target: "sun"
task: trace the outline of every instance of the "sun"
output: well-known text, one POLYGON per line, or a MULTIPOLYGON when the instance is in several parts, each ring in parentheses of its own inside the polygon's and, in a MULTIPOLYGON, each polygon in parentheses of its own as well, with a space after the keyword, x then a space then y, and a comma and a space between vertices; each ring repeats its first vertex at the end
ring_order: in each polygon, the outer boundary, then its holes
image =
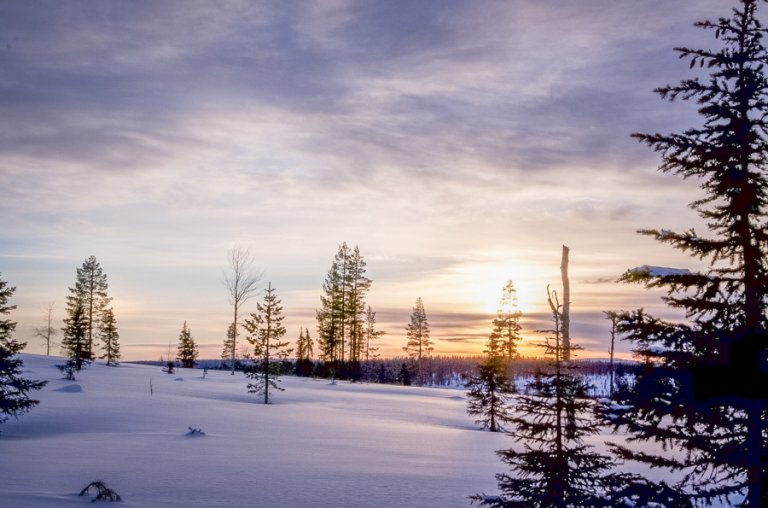
POLYGON ((509 264, 496 261, 463 264, 454 270, 455 283, 462 288, 464 299, 478 312, 495 315, 501 306, 508 280, 512 282, 514 288, 513 301, 516 305, 516 309, 523 313, 532 312, 546 304, 546 285, 542 285, 535 266, 525 265, 510 266, 509 264))

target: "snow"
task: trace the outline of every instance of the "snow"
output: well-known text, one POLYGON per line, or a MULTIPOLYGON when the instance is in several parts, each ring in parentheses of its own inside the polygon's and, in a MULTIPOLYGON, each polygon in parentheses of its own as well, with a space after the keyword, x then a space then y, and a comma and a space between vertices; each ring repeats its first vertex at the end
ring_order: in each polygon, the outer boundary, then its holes
POLYGON ((691 272, 687 269, 681 269, 665 267, 646 265, 642 265, 642 266, 629 270, 634 273, 647 273, 653 277, 658 277, 680 275, 690 275, 691 272))
POLYGON ((279 507, 315 506, 322 507, 466 507, 469 494, 497 492, 494 474, 505 470, 494 451, 513 446, 507 435, 481 431, 466 414, 464 393, 457 390, 349 383, 289 377, 281 378, 285 391, 275 394, 274 404, 266 406, 246 392, 244 375, 210 370, 204 380, 202 370, 179 369, 172 375, 163 373, 159 367, 131 364, 110 367, 96 363, 77 375, 76 381, 65 381, 54 365, 62 359, 22 354, 26 377, 49 380, 48 385, 34 396, 42 402, 29 413, 0 426, 0 506, 19 508, 90 506, 90 499, 76 496, 92 480, 102 480, 124 499, 119 506, 210 507, 262 506, 279 507), (190 436, 190 427, 205 434, 190 436))

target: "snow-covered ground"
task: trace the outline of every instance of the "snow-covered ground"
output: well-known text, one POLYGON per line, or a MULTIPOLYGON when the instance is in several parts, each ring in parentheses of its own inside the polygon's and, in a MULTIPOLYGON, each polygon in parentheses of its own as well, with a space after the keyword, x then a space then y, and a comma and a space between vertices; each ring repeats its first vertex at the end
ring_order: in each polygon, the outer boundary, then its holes
POLYGON ((96 363, 79 374, 76 381, 64 381, 54 365, 61 359, 23 354, 25 376, 50 381, 36 396, 42 402, 29 413, 0 427, 0 507, 39 508, 88 505, 90 499, 76 496, 80 489, 93 480, 103 480, 124 498, 121 507, 467 507, 471 493, 496 493, 495 473, 505 470, 493 451, 512 446, 511 437, 480 431, 466 412, 463 391, 340 382, 334 386, 324 380, 284 377, 281 385, 287 390, 276 394, 274 404, 266 406, 246 391, 244 375, 211 370, 204 380, 202 371, 181 369, 171 376, 152 366, 125 364, 115 368, 96 363), (189 426, 204 430, 205 436, 187 436, 189 426))

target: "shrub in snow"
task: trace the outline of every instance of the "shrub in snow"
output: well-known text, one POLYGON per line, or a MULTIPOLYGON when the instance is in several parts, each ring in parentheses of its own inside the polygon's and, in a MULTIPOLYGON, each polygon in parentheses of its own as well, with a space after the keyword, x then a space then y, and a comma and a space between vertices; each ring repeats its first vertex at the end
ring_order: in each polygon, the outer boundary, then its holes
POLYGON ((101 480, 97 480, 90 483, 80 491, 79 496, 84 496, 89 493, 90 489, 93 488, 96 492, 96 496, 91 502, 100 501, 111 501, 109 502, 121 501, 121 497, 116 492, 110 488, 101 480))
POLYGON ((204 436, 206 435, 204 431, 203 431, 199 428, 194 428, 190 426, 188 431, 187 435, 194 436, 204 436))

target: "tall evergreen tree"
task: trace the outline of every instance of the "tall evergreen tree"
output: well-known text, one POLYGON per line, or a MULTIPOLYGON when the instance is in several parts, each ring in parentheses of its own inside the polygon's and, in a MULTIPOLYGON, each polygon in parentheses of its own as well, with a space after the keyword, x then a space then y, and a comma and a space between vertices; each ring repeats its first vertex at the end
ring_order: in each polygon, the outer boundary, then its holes
POLYGON ((63 336, 61 345, 68 358, 65 364, 58 366, 61 371, 66 375, 67 379, 74 380, 75 372, 79 372, 90 363, 91 355, 87 347, 88 321, 86 312, 82 304, 76 303, 67 317, 64 321, 63 336))
POLYGON ((265 405, 270 402, 269 389, 284 390, 276 384, 279 383, 280 361, 288 358, 292 350, 285 347, 290 343, 281 341, 286 332, 285 328, 282 323, 283 318, 281 302, 270 282, 266 290, 263 302, 257 303, 257 313, 251 313, 251 319, 245 319, 244 327, 249 334, 247 339, 254 347, 254 365, 246 369, 246 375, 253 381, 247 384, 248 392, 258 394, 263 393, 265 405))
POLYGON ((317 312, 319 343, 322 359, 345 377, 351 363, 351 372, 357 371, 364 352, 365 299, 371 285, 371 280, 365 277, 366 263, 357 246, 351 250, 345 242, 339 248, 323 285, 323 295, 321 295, 321 307, 317 312))
POLYGON ((84 261, 81 268, 77 268, 75 286, 69 288, 70 294, 67 298, 67 315, 72 317, 76 307, 81 306, 86 324, 86 341, 84 347, 83 357, 91 360, 95 358, 93 342, 93 332, 98 326, 103 311, 111 300, 107 293, 108 286, 107 278, 95 256, 91 256, 84 261))
POLYGON ((101 321, 99 325, 99 337, 102 341, 104 353, 99 359, 106 359, 108 365, 117 365, 120 355, 119 335, 113 308, 110 307, 104 310, 101 321))
POLYGON ((513 282, 509 279, 503 289, 501 302, 496 317, 493 321, 493 330, 491 336, 491 340, 497 341, 502 349, 505 359, 509 362, 518 356, 516 344, 522 339, 521 332, 522 328, 520 321, 522 314, 518 308, 516 292, 513 282))
POLYGON ((624 273, 623 280, 667 289, 666 303, 685 311, 687 322, 672 322, 654 318, 641 311, 623 313, 617 330, 635 343, 635 352, 647 361, 633 388, 617 391, 613 417, 637 441, 656 441, 685 451, 676 457, 616 447, 621 456, 682 472, 679 488, 687 490, 700 504, 717 501, 751 507, 768 506, 768 397, 767 350, 768 278, 766 269, 768 178, 768 82, 764 73, 768 56, 763 39, 765 31, 757 17, 758 0, 741 0, 730 18, 699 22, 696 26, 713 31, 719 45, 717 49, 675 48, 680 57, 708 70, 707 79, 692 78, 657 90, 663 99, 696 100, 704 125, 675 134, 633 134, 662 155, 661 172, 698 180, 704 197, 689 204, 707 222, 708 238, 692 230, 680 233, 654 230, 639 231, 695 257, 710 260, 709 268, 699 272, 662 270, 647 266, 624 273))
POLYGON ((615 465, 610 458, 596 453, 584 441, 586 437, 598 433, 601 426, 594 412, 594 403, 586 398, 587 387, 581 378, 571 372, 563 357, 558 302, 553 309, 555 324, 552 337, 548 337, 543 345, 546 354, 551 360, 550 369, 538 375, 530 387, 530 393, 518 395, 514 413, 505 415, 514 428, 510 435, 524 448, 503 450, 497 452, 503 462, 513 468, 509 474, 496 474, 501 496, 476 495, 471 498, 482 506, 532 508, 609 507, 627 506, 612 493, 619 480, 608 472, 615 465))
POLYGON ((322 359, 327 363, 336 364, 341 358, 343 327, 343 303, 345 299, 342 268, 343 270, 342 247, 340 247, 323 284, 323 295, 321 295, 321 307, 317 312, 316 316, 318 324, 319 344, 322 359))
POLYGON ((198 354, 198 347, 193 338, 190 330, 185 320, 182 329, 180 333, 177 351, 177 358, 181 363, 181 367, 186 368, 194 368, 198 354))
POLYGON ((374 312, 370 306, 367 306, 365 316, 364 347, 364 359, 367 361, 376 359, 379 357, 378 350, 379 348, 375 344, 378 339, 386 333, 385 331, 376 329, 376 312, 374 312))
POLYGON ((17 324, 6 317, 17 306, 8 304, 15 291, 16 287, 10 287, 6 281, 0 279, 0 313, 3 317, 0 321, 0 424, 12 416, 17 417, 26 412, 40 402, 30 397, 32 391, 41 389, 47 382, 25 379, 22 375, 23 361, 18 358, 18 353, 22 351, 27 344, 13 340, 12 336, 17 324))
POLYGON ((433 350, 433 343, 430 339, 430 330, 422 299, 418 296, 415 306, 412 310, 409 323, 406 328, 408 341, 406 345, 403 349, 411 360, 416 362, 418 383, 423 384, 424 382, 422 364, 425 357, 428 357, 433 350))

